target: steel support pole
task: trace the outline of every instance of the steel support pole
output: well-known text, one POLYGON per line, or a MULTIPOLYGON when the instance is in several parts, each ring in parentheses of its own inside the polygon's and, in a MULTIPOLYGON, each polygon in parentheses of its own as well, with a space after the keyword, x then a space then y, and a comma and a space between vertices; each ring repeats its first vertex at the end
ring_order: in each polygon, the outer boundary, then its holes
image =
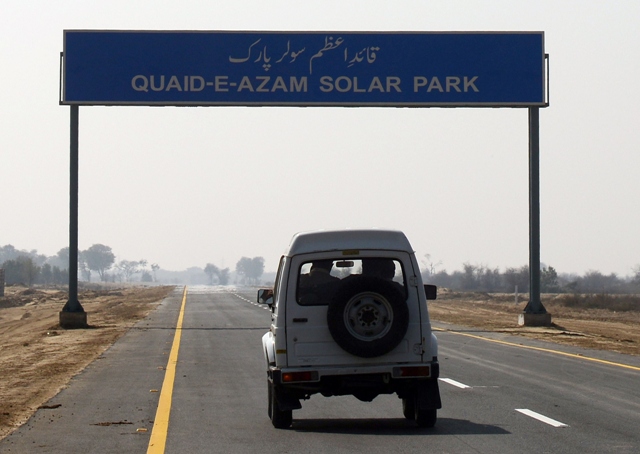
POLYGON ((540 199, 539 195, 540 191, 539 158, 539 108, 533 107, 529 109, 529 189, 530 231, 530 258, 529 262, 530 280, 530 299, 523 312, 530 314, 546 314, 547 312, 542 303, 540 297, 540 199))
MULTIPOLYGON (((63 313, 85 313, 78 299, 78 203, 79 181, 79 146, 78 142, 79 132, 79 105, 70 105, 70 207, 69 230, 69 265, 68 269, 69 279, 69 295, 68 300, 62 310, 63 313)), ((61 312, 61 326, 63 317, 61 312)))

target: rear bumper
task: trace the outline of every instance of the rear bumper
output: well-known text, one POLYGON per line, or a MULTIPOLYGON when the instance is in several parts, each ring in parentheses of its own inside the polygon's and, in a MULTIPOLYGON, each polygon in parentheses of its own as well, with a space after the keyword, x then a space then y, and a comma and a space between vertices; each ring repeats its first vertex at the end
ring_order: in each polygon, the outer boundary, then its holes
POLYGON ((390 379, 437 379, 439 376, 439 364, 436 358, 430 363, 393 364, 389 364, 370 366, 348 367, 341 366, 312 368, 311 367, 297 368, 284 368, 270 367, 268 371, 269 378, 276 384, 296 383, 299 380, 287 380, 283 381, 282 377, 299 373, 309 374, 309 372, 314 372, 314 379, 311 380, 307 379, 301 381, 308 382, 321 381, 323 377, 346 376, 371 375, 388 375, 390 379), (410 370, 415 368, 417 370, 414 375, 410 370), (424 373, 424 368, 428 368, 428 373, 424 373))
POLYGON ((403 364, 390 364, 361 367, 286 368, 282 369, 270 367, 268 371, 268 379, 282 389, 299 399, 307 398, 313 394, 320 393, 325 396, 353 395, 361 400, 369 401, 381 394, 391 394, 396 393, 401 398, 415 393, 417 388, 428 382, 436 382, 439 375, 439 363, 435 358, 431 363, 403 364))

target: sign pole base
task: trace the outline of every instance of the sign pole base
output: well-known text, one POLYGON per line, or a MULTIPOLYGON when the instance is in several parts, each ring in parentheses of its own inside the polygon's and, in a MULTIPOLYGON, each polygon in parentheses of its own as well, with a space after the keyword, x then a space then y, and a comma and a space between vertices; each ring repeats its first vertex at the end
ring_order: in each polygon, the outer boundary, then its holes
POLYGON ((59 311, 59 323, 61 328, 66 329, 85 329, 89 327, 87 323, 87 313, 83 311, 78 312, 59 311))
POLYGON ((551 313, 519 313, 518 326, 543 326, 547 327, 551 326, 551 313))

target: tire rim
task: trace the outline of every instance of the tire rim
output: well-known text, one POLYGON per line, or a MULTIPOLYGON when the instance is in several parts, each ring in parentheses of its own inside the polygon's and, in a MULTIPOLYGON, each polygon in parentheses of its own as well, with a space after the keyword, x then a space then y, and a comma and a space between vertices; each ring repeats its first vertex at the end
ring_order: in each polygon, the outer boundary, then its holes
POLYGON ((393 310, 391 305, 386 298, 377 293, 369 292, 362 292, 352 297, 347 303, 344 310, 344 323, 350 335, 357 339, 365 341, 371 341, 382 338, 388 333, 391 328, 393 320, 393 310))

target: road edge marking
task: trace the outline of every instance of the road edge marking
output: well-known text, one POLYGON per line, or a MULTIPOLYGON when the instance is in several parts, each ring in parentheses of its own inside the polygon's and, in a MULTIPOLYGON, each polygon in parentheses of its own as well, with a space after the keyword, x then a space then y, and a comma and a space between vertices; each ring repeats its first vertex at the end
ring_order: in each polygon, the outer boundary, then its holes
POLYGON ((173 342, 168 361, 153 427, 148 446, 147 454, 161 454, 165 452, 173 390, 176 372, 176 368, 181 338, 184 315, 187 297, 187 287, 185 286, 179 315, 173 342))
POLYGON ((432 330, 436 331, 447 332, 460 335, 492 342, 515 347, 551 353, 564 356, 610 365, 637 371, 640 371, 640 367, 600 359, 582 355, 564 352, 557 350, 549 349, 540 347, 530 346, 494 339, 453 330, 433 327, 432 330))

